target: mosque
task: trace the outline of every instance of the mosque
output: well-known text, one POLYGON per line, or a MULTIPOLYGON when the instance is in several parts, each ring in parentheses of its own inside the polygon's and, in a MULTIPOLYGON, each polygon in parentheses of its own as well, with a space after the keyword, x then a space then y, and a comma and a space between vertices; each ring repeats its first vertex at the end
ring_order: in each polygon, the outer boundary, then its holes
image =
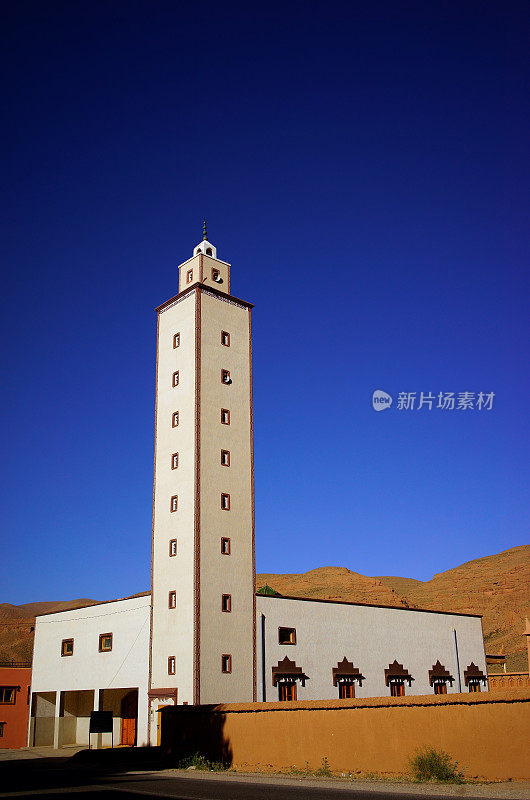
POLYGON ((169 704, 202 704, 413 695, 487 690, 486 666, 481 616, 355 603, 261 595, 255 593, 255 556, 252 369, 252 304, 231 294, 231 265, 218 258, 216 247, 208 241, 205 227, 202 241, 179 267, 178 293, 157 308, 156 396, 151 579, 151 592, 36 618, 28 746, 88 744, 91 711, 112 711, 113 732, 99 735, 99 744, 157 744, 159 708, 169 704))

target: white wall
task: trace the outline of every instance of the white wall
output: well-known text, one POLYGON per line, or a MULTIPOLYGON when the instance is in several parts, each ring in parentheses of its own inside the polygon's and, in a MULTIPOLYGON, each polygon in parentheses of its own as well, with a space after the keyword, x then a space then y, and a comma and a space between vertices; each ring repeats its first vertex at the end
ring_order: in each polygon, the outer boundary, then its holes
MULTIPOLYGON (((96 691, 96 703, 99 690, 117 688, 138 688, 138 745, 145 744, 147 740, 147 711, 148 665, 150 622, 150 596, 142 596, 36 617, 32 678, 32 693, 90 690, 96 691), (113 633, 112 651, 99 653, 99 634, 113 633), (74 638, 74 651, 72 656, 61 656, 61 640, 74 638)), ((56 697, 56 717, 58 714, 59 694, 56 697)))
POLYGON ((389 689, 385 684, 384 670, 395 660, 402 664, 414 679, 410 688, 406 685, 406 695, 433 694, 433 688, 429 686, 428 671, 438 659, 455 678, 452 688, 448 686, 448 693, 458 692, 458 687, 453 628, 457 630, 462 691, 466 691, 463 673, 472 660, 486 675, 486 668, 481 619, 477 617, 402 609, 257 596, 258 699, 262 700, 261 678, 262 672, 261 615, 265 615, 265 672, 267 701, 278 700, 278 688, 272 686, 272 668, 287 655, 310 677, 304 688, 298 684, 298 699, 336 699, 339 693, 332 680, 332 670, 345 656, 365 677, 362 687, 355 686, 356 697, 389 696, 389 689), (279 645, 278 640, 278 626, 296 628, 296 645, 279 645))

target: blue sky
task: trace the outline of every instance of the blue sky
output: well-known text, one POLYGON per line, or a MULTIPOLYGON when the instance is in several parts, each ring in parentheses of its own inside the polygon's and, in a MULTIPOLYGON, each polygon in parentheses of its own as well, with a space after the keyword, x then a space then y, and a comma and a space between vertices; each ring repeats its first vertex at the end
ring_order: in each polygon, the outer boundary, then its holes
POLYGON ((528 542, 528 340, 529 16, 523 2, 270 3, 262 8, 240 3, 118 2, 38 3, 21 1, 5 10, 2 56, 4 76, 3 245, 3 466, 4 550, 1 600, 14 603, 80 597, 109 599, 149 587, 154 411, 155 307, 177 292, 177 266, 200 240, 204 215, 220 258, 232 262, 232 293, 254 303, 254 366, 257 569, 263 572, 296 572, 333 564, 371 575, 393 574, 425 579, 465 561, 528 542), (375 388, 390 392, 495 392, 492 410, 397 410, 374 413, 370 398, 375 388))

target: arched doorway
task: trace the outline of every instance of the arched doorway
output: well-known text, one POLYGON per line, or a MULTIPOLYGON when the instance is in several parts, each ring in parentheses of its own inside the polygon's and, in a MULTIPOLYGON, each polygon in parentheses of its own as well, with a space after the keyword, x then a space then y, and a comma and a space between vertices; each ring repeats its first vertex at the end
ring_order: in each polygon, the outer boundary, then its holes
POLYGON ((136 737, 138 706, 138 690, 136 689, 127 693, 123 698, 121 702, 121 744, 128 746, 136 746, 136 737))

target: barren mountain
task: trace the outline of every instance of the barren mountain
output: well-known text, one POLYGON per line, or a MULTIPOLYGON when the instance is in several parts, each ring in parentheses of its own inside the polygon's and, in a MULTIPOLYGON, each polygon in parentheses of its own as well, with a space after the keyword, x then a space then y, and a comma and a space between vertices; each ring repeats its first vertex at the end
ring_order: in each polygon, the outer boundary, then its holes
POLYGON ((284 595, 346 600, 356 602, 415 607, 482 614, 486 651, 507 653, 507 671, 528 670, 525 641, 522 635, 525 617, 530 615, 530 546, 521 546, 490 556, 468 562, 458 567, 436 575, 429 581, 390 576, 366 577, 342 567, 324 567, 301 574, 261 574, 257 576, 257 588, 266 584, 284 595))

